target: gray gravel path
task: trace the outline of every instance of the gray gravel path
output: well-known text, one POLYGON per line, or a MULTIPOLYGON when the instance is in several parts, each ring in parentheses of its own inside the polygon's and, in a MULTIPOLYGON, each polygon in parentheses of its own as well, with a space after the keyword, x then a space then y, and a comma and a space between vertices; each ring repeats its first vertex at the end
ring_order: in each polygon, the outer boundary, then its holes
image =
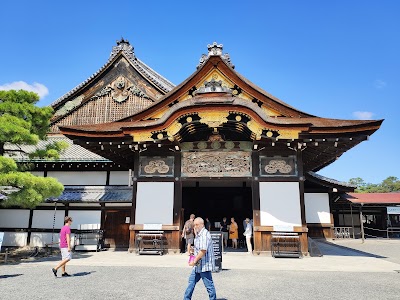
MULTIPOLYGON (((74 276, 70 278, 55 278, 47 265, 32 264, 10 265, 0 267, 0 299, 133 299, 182 299, 190 270, 181 268, 125 267, 70 266, 69 270, 74 276)), ((309 272, 301 271, 237 270, 225 270, 213 275, 217 291, 218 299, 339 299, 399 299, 400 291, 400 274, 396 273, 309 272)), ((199 282, 193 295, 193 300, 208 299, 203 283, 199 282)))

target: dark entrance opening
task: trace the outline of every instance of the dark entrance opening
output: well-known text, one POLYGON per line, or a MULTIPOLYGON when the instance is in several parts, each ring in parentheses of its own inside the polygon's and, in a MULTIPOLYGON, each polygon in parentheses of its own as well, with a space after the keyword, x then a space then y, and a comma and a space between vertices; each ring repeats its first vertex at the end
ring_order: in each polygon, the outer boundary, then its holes
MULTIPOLYGON (((184 185, 182 195, 182 204, 184 220, 186 221, 192 213, 204 219, 208 217, 212 225, 210 231, 220 231, 217 225, 225 216, 229 225, 231 221, 231 217, 234 217, 239 229, 239 247, 246 248, 245 239, 243 235, 244 229, 244 221, 246 217, 252 219, 253 215, 252 202, 252 190, 243 182, 232 182, 228 183, 210 182, 195 182, 192 187, 184 185)), ((230 245, 230 241, 228 241, 228 248, 230 245)))

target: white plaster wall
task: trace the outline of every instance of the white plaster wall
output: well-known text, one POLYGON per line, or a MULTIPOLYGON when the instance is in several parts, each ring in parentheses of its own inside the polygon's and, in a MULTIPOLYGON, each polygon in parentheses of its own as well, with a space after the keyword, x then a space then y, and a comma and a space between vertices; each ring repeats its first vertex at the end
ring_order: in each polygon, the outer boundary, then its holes
POLYGON ((27 239, 28 233, 26 232, 4 232, 4 237, 2 245, 3 249, 5 247, 22 247, 27 245, 27 239))
POLYGON ((139 182, 137 188, 136 213, 135 224, 156 224, 173 225, 173 214, 174 192, 174 182, 139 182))
POLYGON ((301 226, 300 194, 298 182, 260 182, 260 219, 262 226, 301 226))
MULTIPOLYGON (((30 246, 33 247, 37 246, 38 247, 44 247, 47 245, 45 244, 50 244, 53 242, 53 245, 49 245, 49 247, 55 248, 59 248, 59 230, 55 231, 54 236, 52 233, 34 232, 31 233, 31 239, 30 246), (52 234, 53 236, 53 241, 52 239, 52 234)), ((71 237, 71 244, 73 247, 74 243, 74 235, 72 232, 71 237)))
POLYGON ((329 193, 305 193, 304 198, 305 196, 305 201, 306 223, 318 223, 331 224, 331 218, 329 202, 329 193))
POLYGON ((110 180, 109 184, 112 185, 123 185, 128 186, 129 184, 129 171, 111 171, 110 174, 110 180))
POLYGON ((87 210, 83 211, 69 210, 68 214, 73 220, 71 227, 73 229, 79 229, 79 225, 82 224, 100 224, 101 220, 101 212, 100 210, 96 211, 91 211, 87 210))
MULTIPOLYGON (((41 247, 45 247, 46 244, 51 244, 52 242, 52 234, 53 236, 53 243, 59 243, 59 230, 55 230, 54 235, 51 233, 37 232, 33 232, 31 233, 31 237, 30 246, 34 247, 35 246, 41 247)), ((55 247, 56 248, 60 246, 58 245, 54 245, 51 247, 55 247)))
POLYGON ((58 179, 62 184, 67 185, 106 185, 106 178, 107 174, 106 172, 94 171, 77 172, 73 171, 72 172, 54 171, 49 171, 47 174, 48 177, 53 177, 58 179))
POLYGON ((7 228, 28 228, 29 222, 29 217, 30 211, 26 209, 0 209, 0 227, 7 228))
MULTIPOLYGON (((34 210, 33 215, 32 224, 32 228, 38 228, 49 229, 53 228, 54 210, 34 210)), ((59 230, 64 224, 64 220, 65 212, 60 210, 56 210, 55 228, 59 230)))

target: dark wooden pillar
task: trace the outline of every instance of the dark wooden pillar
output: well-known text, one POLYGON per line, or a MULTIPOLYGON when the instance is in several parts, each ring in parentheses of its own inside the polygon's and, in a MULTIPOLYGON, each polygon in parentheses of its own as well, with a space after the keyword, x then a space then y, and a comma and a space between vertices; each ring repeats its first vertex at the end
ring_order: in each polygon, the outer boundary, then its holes
MULTIPOLYGON (((259 171, 259 152, 253 150, 252 155, 252 184, 251 182, 252 190, 252 197, 253 219, 253 227, 255 228, 260 226, 260 195, 259 176, 260 172, 259 171)), ((262 236, 261 231, 257 231, 253 230, 254 234, 253 238, 254 242, 254 252, 258 252, 262 251, 262 236)))
POLYGON ((100 229, 102 230, 106 229, 104 228, 105 226, 105 203, 100 203, 101 207, 101 218, 100 229))
POLYGON ((32 209, 30 209, 29 218, 28 226, 27 241, 27 246, 29 246, 31 241, 31 234, 32 228, 33 214, 34 210, 32 209))
POLYGON ((174 193, 173 216, 173 225, 178 226, 179 230, 172 231, 172 238, 171 245, 168 246, 172 251, 178 253, 180 252, 181 234, 181 230, 180 226, 182 222, 181 218, 182 218, 181 214, 182 206, 182 191, 181 168, 181 152, 175 152, 174 157, 174 193))
POLYGON ((303 165, 302 155, 302 151, 298 150, 296 152, 297 163, 299 182, 300 205, 301 213, 301 219, 303 231, 300 238, 301 242, 301 250, 304 255, 308 255, 308 237, 307 228, 306 215, 305 208, 304 183, 305 179, 303 165))
POLYGON ((130 224, 129 247, 129 251, 132 252, 135 248, 135 231, 133 230, 133 226, 135 223, 136 202, 137 196, 137 186, 139 175, 139 152, 137 151, 135 152, 134 153, 134 163, 132 175, 132 204, 130 216, 130 224))

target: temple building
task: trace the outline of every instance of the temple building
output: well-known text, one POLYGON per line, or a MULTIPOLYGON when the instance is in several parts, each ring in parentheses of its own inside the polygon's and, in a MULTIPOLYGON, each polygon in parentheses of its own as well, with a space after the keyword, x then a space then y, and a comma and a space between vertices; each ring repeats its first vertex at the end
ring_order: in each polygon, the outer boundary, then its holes
MULTIPOLYGON (((299 234, 303 254, 308 251, 307 236, 333 238, 334 216, 332 208, 336 200, 344 193, 354 191, 355 187, 318 175, 318 171, 337 160, 345 152, 365 140, 380 127, 382 120, 341 120, 318 117, 299 110, 274 97, 239 74, 221 45, 216 43, 208 45, 208 53, 202 55, 194 73, 176 86, 138 59, 128 41, 121 39, 113 49, 110 58, 103 67, 82 83, 51 104, 55 111, 51 126, 50 140, 67 140, 70 146, 59 161, 35 161, 34 175, 57 177, 65 186, 65 192, 57 199, 52 199, 34 210, 0 209, 0 229, 9 232, 9 240, 13 239, 21 244, 39 245, 48 242, 52 235, 52 228, 61 228, 63 215, 72 215, 75 228, 80 224, 98 223, 105 232, 105 243, 110 247, 135 247, 135 236, 140 230, 157 227, 164 232, 167 250, 176 254, 181 247, 181 233, 184 222, 192 212, 197 216, 208 217, 216 226, 223 217, 234 217, 239 225, 239 237, 243 231, 242 222, 246 217, 253 219, 255 253, 269 252, 271 248, 271 232, 289 232, 299 234)), ((21 153, 20 162, 26 158, 21 153)))

